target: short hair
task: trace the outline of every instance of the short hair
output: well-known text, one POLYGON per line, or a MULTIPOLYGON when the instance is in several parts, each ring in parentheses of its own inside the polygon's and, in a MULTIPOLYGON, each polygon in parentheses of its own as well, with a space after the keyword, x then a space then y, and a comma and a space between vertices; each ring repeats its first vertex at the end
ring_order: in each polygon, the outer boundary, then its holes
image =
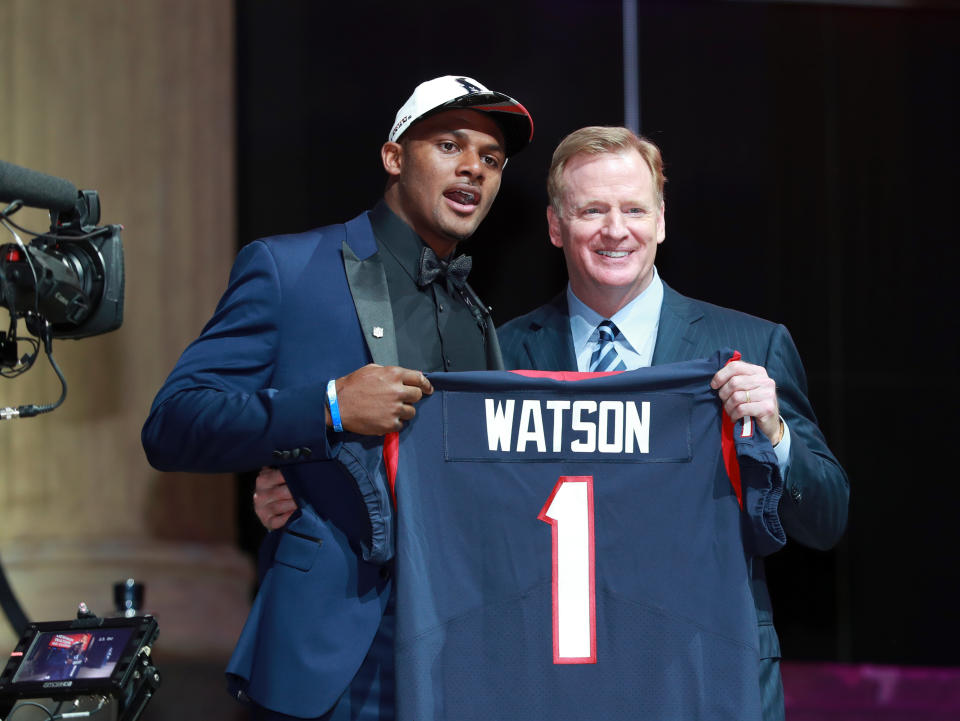
POLYGON ((662 157, 659 149, 654 143, 624 127, 588 126, 577 130, 566 136, 554 151, 547 181, 547 190, 550 203, 558 215, 562 214, 563 174, 568 160, 580 154, 598 155, 606 153, 621 153, 634 149, 641 155, 651 172, 654 182, 658 204, 663 205, 665 179, 662 157))

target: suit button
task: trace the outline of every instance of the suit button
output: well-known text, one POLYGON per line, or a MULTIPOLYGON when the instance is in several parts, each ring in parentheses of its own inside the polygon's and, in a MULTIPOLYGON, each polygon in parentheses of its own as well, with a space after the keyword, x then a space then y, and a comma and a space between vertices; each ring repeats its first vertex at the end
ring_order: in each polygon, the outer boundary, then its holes
POLYGON ((800 503, 802 499, 802 492, 798 489, 795 488, 791 490, 790 494, 795 503, 800 503))
POLYGON ((299 448, 295 448, 289 453, 291 453, 291 457, 295 459, 299 458, 300 454, 300 450, 299 448))
POLYGON ((284 453, 280 450, 273 450, 271 455, 275 458, 282 458, 284 453))
POLYGON ((300 449, 301 453, 304 457, 308 457, 312 455, 312 449, 308 447, 303 447, 300 449))

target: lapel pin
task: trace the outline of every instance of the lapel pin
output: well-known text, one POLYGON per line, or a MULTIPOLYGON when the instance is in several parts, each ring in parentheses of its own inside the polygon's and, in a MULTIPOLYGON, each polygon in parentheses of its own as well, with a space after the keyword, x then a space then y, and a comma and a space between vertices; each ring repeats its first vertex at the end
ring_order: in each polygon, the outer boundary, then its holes
POLYGON ((377 326, 372 328, 372 333, 375 338, 382 338, 384 335, 384 328, 377 326))

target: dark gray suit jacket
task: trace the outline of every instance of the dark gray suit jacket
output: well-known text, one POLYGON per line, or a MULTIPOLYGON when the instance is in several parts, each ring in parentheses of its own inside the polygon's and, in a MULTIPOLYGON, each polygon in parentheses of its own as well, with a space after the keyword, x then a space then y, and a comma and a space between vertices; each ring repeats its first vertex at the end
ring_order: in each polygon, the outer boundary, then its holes
MULTIPOLYGON (((683 296, 664 284, 664 295, 653 361, 657 365, 706 357, 724 346, 740 350, 745 361, 765 367, 769 376, 776 381, 781 415, 791 431, 790 465, 780 509, 782 523, 789 537, 807 546, 825 550, 837 544, 846 527, 849 493, 847 476, 825 441, 807 397, 806 375, 793 340, 783 325, 683 296)), ((498 328, 498 335, 506 369, 577 370, 564 291, 547 304, 498 328)), ((761 657, 775 659, 780 657, 779 643, 773 624, 771 604, 761 559, 753 560, 753 588, 760 630, 761 657)))

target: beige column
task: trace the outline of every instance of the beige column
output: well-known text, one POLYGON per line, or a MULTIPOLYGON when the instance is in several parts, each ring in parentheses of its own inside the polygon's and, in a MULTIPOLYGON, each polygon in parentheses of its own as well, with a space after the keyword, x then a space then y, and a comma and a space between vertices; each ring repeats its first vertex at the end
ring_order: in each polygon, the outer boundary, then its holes
MULTIPOLYGON (((103 336, 54 342, 53 351, 70 387, 65 405, 52 413, 30 419, 0 421, 0 560, 31 620, 59 620, 73 617, 80 600, 102 615, 112 612, 112 584, 131 575, 146 584, 146 609, 159 617, 160 643, 167 653, 220 658, 231 650, 249 605, 252 563, 235 548, 235 487, 230 476, 162 474, 148 467, 138 436, 153 396, 184 347, 198 333, 222 292, 235 250, 233 1, 223 0, 0 0, 0 159, 70 180, 79 188, 99 190, 103 224, 122 224, 126 267, 125 319, 121 329, 103 336)), ((51 402, 59 396, 59 382, 42 354, 31 371, 16 379, 0 379, 0 407, 51 402)), ((21 211, 13 219, 33 230, 47 230, 48 221, 42 211, 21 211)), ((13 645, 13 633, 0 618, 0 651, 13 645)), ((0 327, 6 331, 7 313, 0 309, 0 327)), ((11 241, 3 230, 0 244, 11 241)))

